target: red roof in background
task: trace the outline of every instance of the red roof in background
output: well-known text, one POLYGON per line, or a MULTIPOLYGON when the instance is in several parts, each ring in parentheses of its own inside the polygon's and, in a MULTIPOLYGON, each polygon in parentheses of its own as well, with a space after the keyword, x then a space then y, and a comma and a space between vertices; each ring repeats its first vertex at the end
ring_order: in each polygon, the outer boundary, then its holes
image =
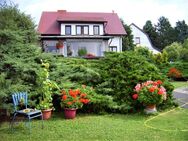
POLYGON ((60 34, 60 27, 59 22, 94 22, 101 23, 101 22, 106 24, 105 30, 105 34, 108 35, 125 35, 126 33, 122 24, 117 14, 115 13, 98 13, 80 12, 67 12, 64 10, 60 10, 56 12, 43 12, 40 20, 38 28, 38 32, 41 34, 60 34))

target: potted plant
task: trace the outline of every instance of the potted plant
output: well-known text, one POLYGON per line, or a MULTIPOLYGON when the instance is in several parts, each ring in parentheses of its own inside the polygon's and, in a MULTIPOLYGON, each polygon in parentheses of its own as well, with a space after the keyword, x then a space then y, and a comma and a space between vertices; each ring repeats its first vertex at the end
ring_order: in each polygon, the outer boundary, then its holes
POLYGON ((71 119, 75 118, 76 114, 76 110, 79 108, 80 108, 85 104, 89 103, 90 100, 89 99, 86 93, 82 93, 80 89, 73 89, 75 90, 71 89, 67 90, 63 89, 61 92, 61 105, 64 109, 64 115, 66 119, 71 119))
POLYGON ((157 105, 163 102, 163 100, 166 100, 166 90, 162 85, 162 81, 158 80, 159 81, 147 81, 143 83, 138 83, 135 87, 135 89, 134 89, 136 93, 132 95, 132 98, 139 101, 141 103, 143 103, 146 108, 145 107, 145 111, 148 115, 148 113, 153 113, 157 112, 156 108, 156 104, 157 105))
POLYGON ((38 87, 37 91, 40 95, 39 99, 39 103, 37 107, 38 108, 42 110, 44 120, 45 119, 49 119, 51 117, 51 113, 54 108, 53 107, 52 99, 53 100, 52 96, 54 92, 58 90, 59 92, 59 88, 55 82, 50 80, 49 78, 49 74, 48 69, 49 69, 49 65, 48 63, 44 63, 41 59, 42 65, 43 68, 39 70, 38 74, 38 78, 37 81, 38 87))
POLYGON ((37 108, 42 110, 43 118, 45 120, 49 119, 50 117, 51 119, 51 115, 53 108, 54 110, 53 104, 51 99, 49 102, 49 99, 43 99, 45 100, 41 100, 38 106, 37 107, 37 108))
POLYGON ((86 55, 87 53, 87 52, 86 48, 82 48, 78 50, 78 56, 80 56, 81 57, 86 55))

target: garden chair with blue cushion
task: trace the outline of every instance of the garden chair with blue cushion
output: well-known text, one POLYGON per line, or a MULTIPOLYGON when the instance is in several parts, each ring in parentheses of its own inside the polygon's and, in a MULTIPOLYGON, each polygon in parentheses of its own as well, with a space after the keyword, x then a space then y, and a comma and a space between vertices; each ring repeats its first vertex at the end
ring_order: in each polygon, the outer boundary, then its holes
POLYGON ((13 117, 11 123, 11 129, 13 129, 13 127, 15 120, 18 114, 19 115, 23 115, 26 119, 27 117, 26 123, 30 124, 29 125, 29 132, 31 129, 31 119, 39 117, 41 117, 42 121, 42 129, 43 127, 43 118, 41 110, 32 109, 27 107, 28 105, 28 97, 27 92, 17 92, 12 95, 12 96, 14 108, 14 112, 13 117), (19 109, 17 108, 21 105, 23 108, 24 109, 19 109))

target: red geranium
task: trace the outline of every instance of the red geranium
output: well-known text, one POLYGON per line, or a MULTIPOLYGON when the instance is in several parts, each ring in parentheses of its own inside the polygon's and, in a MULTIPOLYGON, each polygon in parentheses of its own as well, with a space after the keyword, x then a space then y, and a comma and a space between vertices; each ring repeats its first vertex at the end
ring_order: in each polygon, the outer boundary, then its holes
POLYGON ((166 100, 166 90, 162 85, 162 81, 160 80, 156 80, 158 81, 147 81, 143 83, 140 84, 140 83, 136 85, 134 90, 136 90, 134 91, 138 93, 132 95, 132 98, 136 100, 137 98, 141 103, 148 104, 158 104, 162 102, 164 100, 166 100))
POLYGON ((138 94, 133 94, 132 97, 135 101, 138 97, 138 94))
POLYGON ((70 89, 68 90, 62 90, 61 93, 61 106, 67 108, 80 108, 84 105, 82 104, 86 104, 90 102, 86 93, 82 93, 80 89, 70 89))

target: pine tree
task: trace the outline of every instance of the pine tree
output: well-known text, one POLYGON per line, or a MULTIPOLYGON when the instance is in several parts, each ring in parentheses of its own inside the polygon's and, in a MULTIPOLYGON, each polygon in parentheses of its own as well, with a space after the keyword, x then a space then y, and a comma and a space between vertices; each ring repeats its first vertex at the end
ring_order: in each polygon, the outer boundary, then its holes
POLYGON ((188 38, 188 26, 185 22, 184 19, 183 21, 180 21, 176 22, 176 25, 175 30, 177 34, 177 41, 183 43, 186 38, 188 38))
POLYGON ((156 47, 158 47, 158 42, 157 38, 158 40, 158 35, 156 31, 156 28, 155 28, 150 20, 146 21, 146 23, 143 28, 143 30, 147 33, 151 40, 152 44, 156 47))
POLYGON ((35 45, 37 40, 37 35, 35 30, 35 26, 31 18, 27 15, 19 11, 16 5, 10 4, 9 6, 6 2, 0 5, 0 39, 0 78, 1 82, 0 89, 3 91, 0 91, 0 108, 11 99, 10 95, 14 92, 21 91, 32 91, 35 83, 36 76, 36 72, 40 66, 36 61, 40 58, 41 51, 39 47, 35 45))

